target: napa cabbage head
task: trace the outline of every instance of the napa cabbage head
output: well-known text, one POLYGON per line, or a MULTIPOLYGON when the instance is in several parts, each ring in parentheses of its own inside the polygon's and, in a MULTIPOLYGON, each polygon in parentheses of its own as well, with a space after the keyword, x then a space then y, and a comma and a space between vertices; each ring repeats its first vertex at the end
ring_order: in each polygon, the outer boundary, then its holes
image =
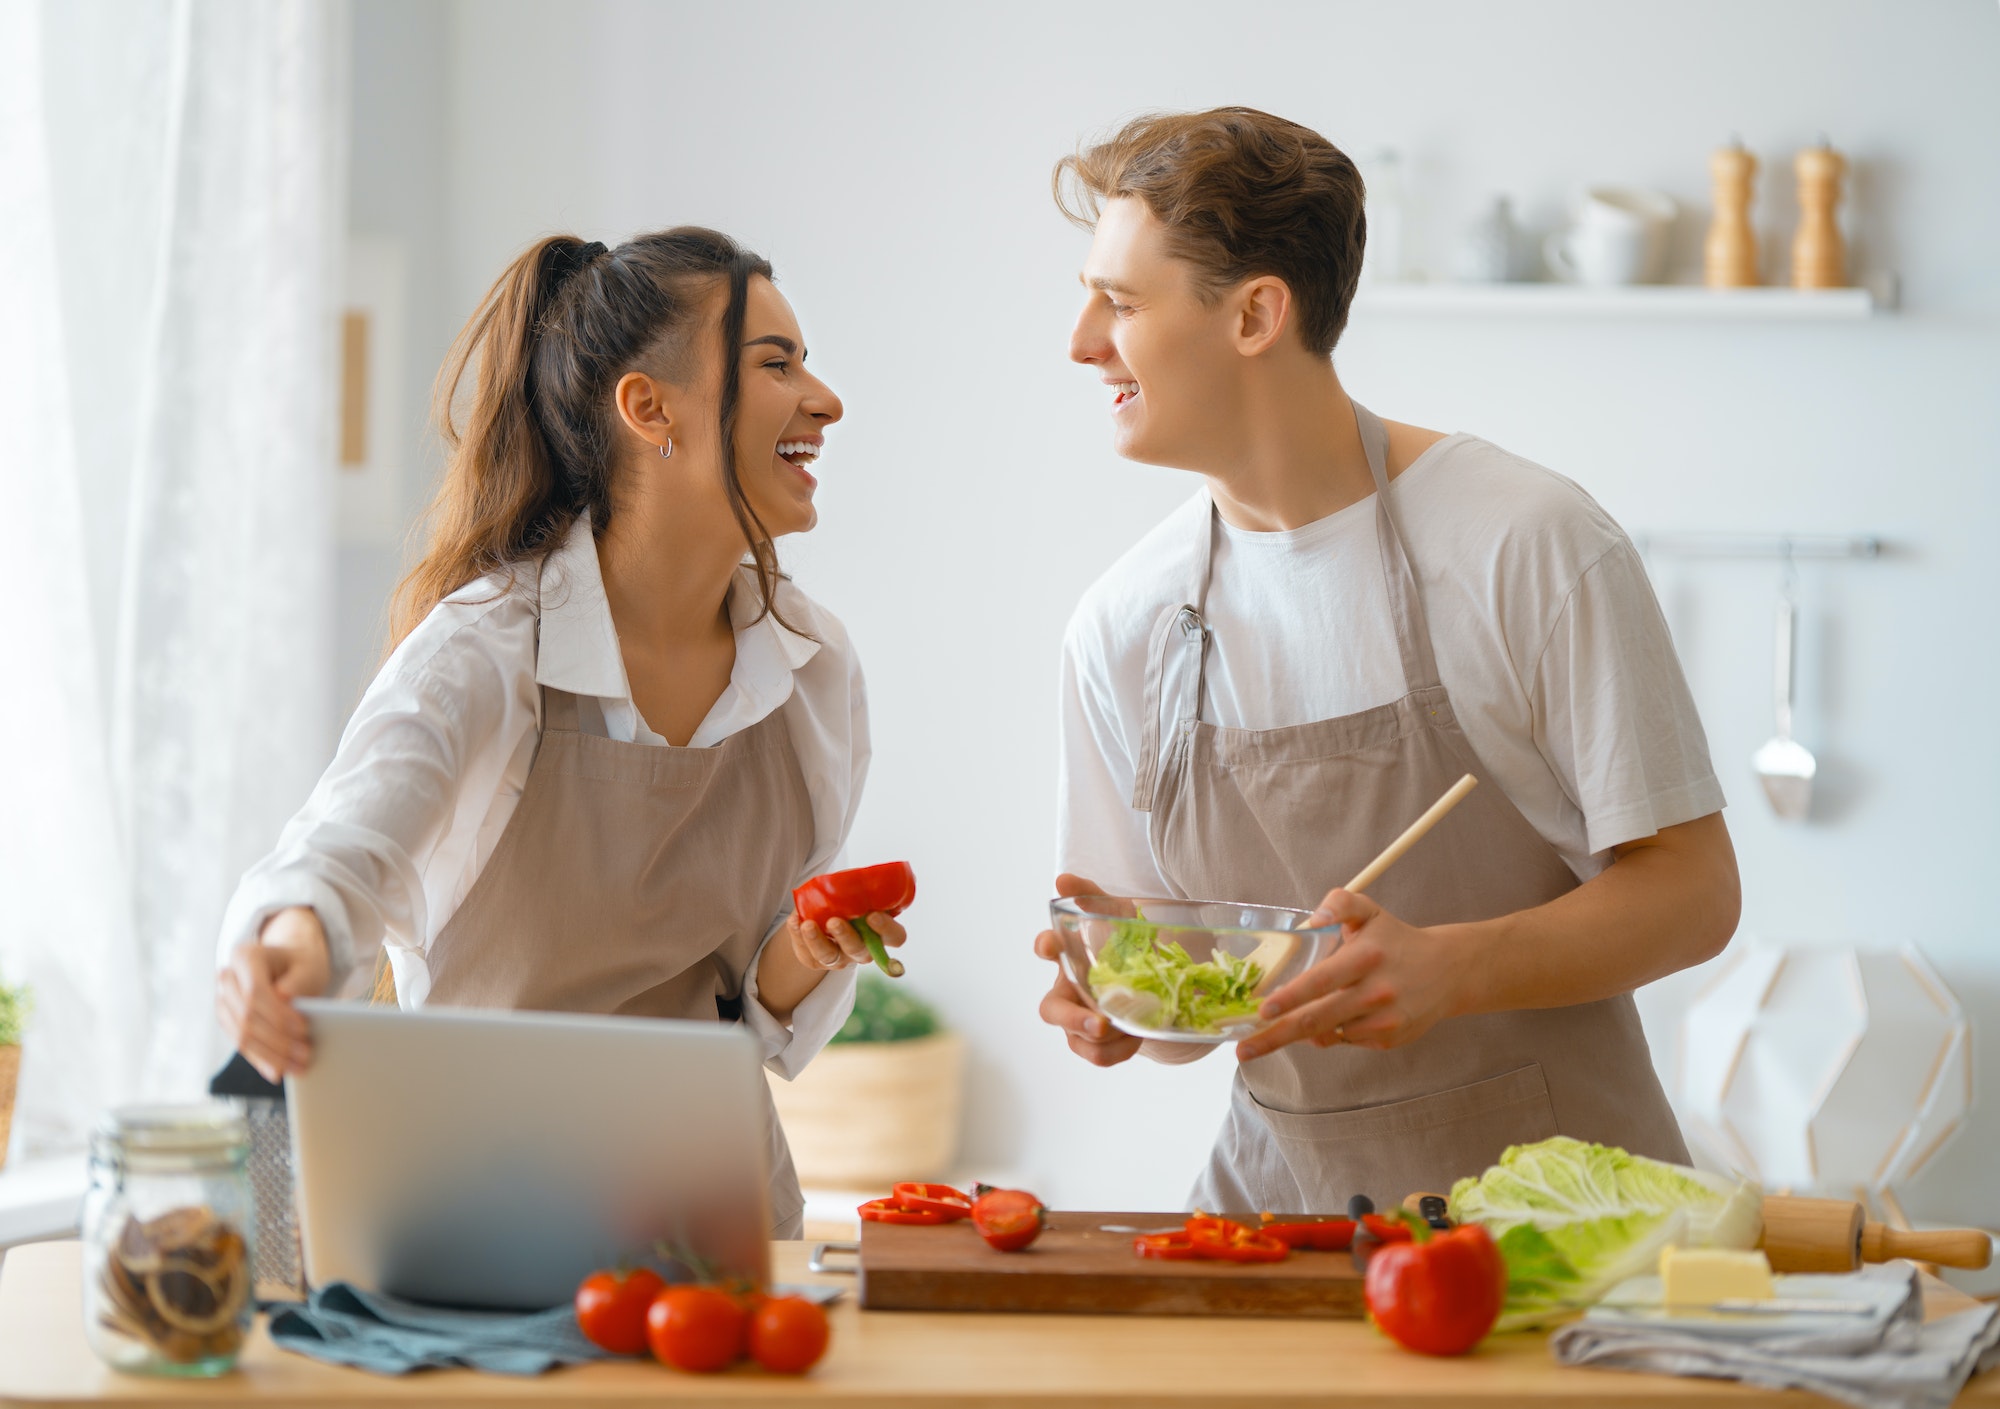
POLYGON ((1498 1163, 1476 1179, 1461 1179, 1451 1191, 1450 1210, 1454 1220, 1485 1225, 1508 1263, 1509 1287, 1500 1329, 1515 1329, 1560 1319, 1593 1302, 1624 1279, 1651 1271, 1664 1245, 1753 1249, 1761 1238, 1761 1190, 1746 1181, 1632 1155, 1621 1149, 1558 1136, 1532 1145, 1508 1147, 1498 1163))

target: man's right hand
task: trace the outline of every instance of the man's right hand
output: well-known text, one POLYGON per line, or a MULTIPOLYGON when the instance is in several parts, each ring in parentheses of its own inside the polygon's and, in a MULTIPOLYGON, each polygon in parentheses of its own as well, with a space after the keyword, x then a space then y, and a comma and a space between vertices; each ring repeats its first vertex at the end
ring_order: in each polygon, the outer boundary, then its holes
MULTIPOLYGON (((1091 1007, 1060 967, 1061 940, 1053 930, 1044 930, 1035 938, 1035 951, 1038 956, 1058 963, 1057 979, 1038 1009, 1043 1021, 1064 1030, 1070 1050, 1097 1066, 1111 1066, 1128 1060, 1140 1051, 1142 1040, 1119 1031, 1100 1013, 1091 1007)), ((1089 880, 1065 873, 1057 878, 1057 895, 1067 898, 1105 893, 1089 880)))
POLYGON ((303 1072, 311 1061, 312 1051, 307 1021, 292 1003, 294 998, 320 996, 330 984, 330 961, 325 931, 310 907, 293 907, 273 913, 264 923, 257 938, 238 946, 218 976, 217 1009, 221 1024, 244 1057, 269 1080, 277 1083, 288 1073, 303 1072))

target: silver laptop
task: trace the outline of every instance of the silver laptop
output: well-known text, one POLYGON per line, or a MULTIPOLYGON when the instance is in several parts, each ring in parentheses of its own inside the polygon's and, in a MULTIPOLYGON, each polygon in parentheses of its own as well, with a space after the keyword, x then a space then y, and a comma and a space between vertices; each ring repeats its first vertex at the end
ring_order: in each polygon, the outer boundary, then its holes
POLYGON ((647 1257, 656 1243, 701 1260, 725 1276, 766 1280, 768 1268, 768 1138, 758 1043, 737 1026, 652 1019, 439 1009, 412 1013, 348 1003, 301 1001, 315 1042, 312 1066, 286 1081, 305 1266, 312 1286, 338 1281, 415 1300, 468 1307, 537 1308, 567 1303, 590 1270, 647 1257))

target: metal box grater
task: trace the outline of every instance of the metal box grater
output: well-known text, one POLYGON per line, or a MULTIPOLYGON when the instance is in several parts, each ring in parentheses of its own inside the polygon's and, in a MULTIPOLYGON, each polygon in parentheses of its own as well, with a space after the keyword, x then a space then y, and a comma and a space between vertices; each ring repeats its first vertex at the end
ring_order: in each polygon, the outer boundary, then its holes
POLYGON ((301 1301, 306 1295, 294 1184, 288 1114, 283 1087, 269 1082, 238 1053, 210 1082, 210 1095, 229 1100, 245 1113, 249 1134, 248 1172, 253 1194, 256 1222, 252 1288, 258 1301, 301 1301))

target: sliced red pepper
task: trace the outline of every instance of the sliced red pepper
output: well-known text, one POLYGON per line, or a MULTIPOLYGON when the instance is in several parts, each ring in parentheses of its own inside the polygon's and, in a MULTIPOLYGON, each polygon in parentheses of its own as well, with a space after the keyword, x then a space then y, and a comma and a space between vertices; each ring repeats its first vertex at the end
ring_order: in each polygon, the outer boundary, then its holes
POLYGON ((1148 1251, 1144 1237, 1133 1246, 1140 1257, 1182 1257, 1230 1263, 1282 1263, 1293 1251, 1282 1240, 1228 1219, 1219 1219, 1207 1213, 1196 1213, 1178 1233, 1154 1233, 1149 1239, 1169 1239, 1155 1246, 1158 1251, 1148 1251))
POLYGON ((1241 1263, 1265 1263, 1286 1260, 1291 1250, 1284 1242, 1260 1232, 1247 1232, 1247 1236, 1232 1241, 1228 1245, 1209 1255, 1219 1260, 1241 1263))
POLYGON ((1342 1218, 1288 1222, 1271 1222, 1264 1225, 1261 1231, 1295 1250, 1344 1251, 1350 1249, 1357 1225, 1353 1220, 1342 1218))
POLYGON ((874 934, 864 917, 877 912, 895 916, 915 900, 914 872, 907 862, 896 862, 821 875, 807 881, 792 892, 797 916, 824 929, 833 919, 846 919, 866 943, 877 966, 891 978, 902 976, 902 963, 890 957, 880 938, 874 934))
POLYGON ((1369 1233, 1383 1243, 1406 1242, 1412 1239, 1412 1230, 1406 1222, 1400 1219, 1372 1213, 1363 1216, 1362 1223, 1369 1233))
POLYGON ((1184 1230, 1172 1232, 1139 1236, 1134 1239, 1134 1251, 1139 1257, 1163 1260, 1199 1260, 1205 1255, 1195 1249, 1184 1230))
POLYGON ((968 1217, 972 1211, 972 1199, 952 1186, 930 1183, 905 1182, 893 1185, 893 1199, 899 1206, 907 1210, 939 1213, 947 1223, 968 1217))
POLYGON ((938 1225, 952 1221, 952 1217, 941 1212, 903 1207, 894 1196, 871 1200, 859 1206, 857 1211, 861 1220, 903 1225, 938 1225))

